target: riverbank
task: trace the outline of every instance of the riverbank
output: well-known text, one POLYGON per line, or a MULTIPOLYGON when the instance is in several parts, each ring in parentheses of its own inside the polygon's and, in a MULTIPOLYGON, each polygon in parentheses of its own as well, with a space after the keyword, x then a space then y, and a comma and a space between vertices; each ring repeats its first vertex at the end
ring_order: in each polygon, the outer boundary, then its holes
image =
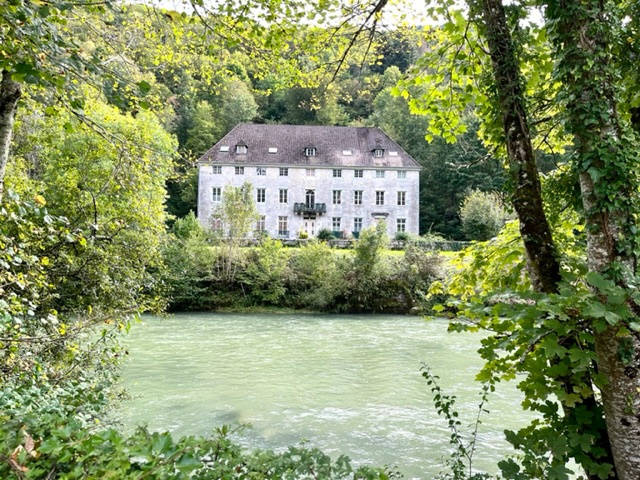
POLYGON ((196 235, 176 239, 167 245, 164 253, 167 269, 163 279, 169 304, 168 311, 238 311, 252 312, 269 310, 344 313, 381 313, 418 314, 428 311, 430 304, 425 297, 432 282, 443 278, 446 257, 438 253, 428 253, 416 248, 390 252, 386 247, 385 240, 377 237, 375 232, 365 232, 353 250, 335 249, 322 242, 310 242, 298 247, 285 247, 280 241, 266 239, 257 247, 240 247, 222 244, 213 247, 206 238, 196 235))

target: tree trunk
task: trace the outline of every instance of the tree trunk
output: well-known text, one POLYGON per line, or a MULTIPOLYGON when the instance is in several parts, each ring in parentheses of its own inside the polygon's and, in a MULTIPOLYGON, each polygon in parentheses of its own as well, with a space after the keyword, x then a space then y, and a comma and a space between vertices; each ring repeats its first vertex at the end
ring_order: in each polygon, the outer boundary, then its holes
MULTIPOLYGON (((560 267, 550 228, 544 212, 540 182, 531 140, 518 59, 501 0, 480 0, 482 20, 492 62, 494 80, 501 112, 509 163, 509 171, 514 185, 513 204, 519 218, 521 232, 527 257, 527 265, 533 287, 536 291, 544 293, 556 293, 560 279, 560 267)), ((596 418, 586 434, 595 434, 596 444, 605 452, 602 456, 589 458, 593 462, 614 464, 599 404, 593 395, 583 398, 580 408, 586 408, 596 418)), ((564 417, 576 425, 581 425, 570 420, 577 417, 579 412, 576 407, 563 404, 564 417)), ((557 377, 567 393, 574 393, 574 381, 568 377, 557 377)), ((570 338, 562 343, 566 349, 575 346, 574 340, 570 338)), ((587 371, 582 379, 585 384, 592 385, 590 376, 587 371)), ((587 471, 589 479, 600 478, 587 471)))
POLYGON ((4 179, 8 160, 15 115, 17 107, 17 103, 21 95, 20 85, 16 82, 12 80, 8 71, 2 70, 2 78, 0 82, 0 202, 2 201, 4 186, 4 179))
POLYGON ((530 135, 522 88, 519 66, 501 0, 482 0, 482 14, 493 67, 494 77, 501 109, 509 163, 509 172, 514 183, 513 204, 519 218, 521 235, 525 246, 528 270, 535 291, 548 293, 555 292, 560 278, 560 269, 549 225, 544 212, 541 194, 540 182, 530 135))
MULTIPOLYGON (((637 154, 634 147, 634 133, 630 123, 618 115, 618 93, 616 79, 619 74, 615 54, 616 31, 622 23, 621 13, 614 2, 561 0, 548 2, 546 13, 558 61, 557 72, 562 82, 567 115, 567 128, 573 135, 578 156, 577 161, 586 226, 588 266, 590 271, 600 273, 630 292, 637 288, 632 279, 637 273, 637 236, 634 215, 638 207, 637 154)), ((604 375, 606 384, 601 387, 607 427, 617 473, 621 480, 640 480, 640 333, 632 331, 625 332, 619 323, 595 332, 596 352, 599 372, 604 375)), ((629 306, 637 321, 640 307, 630 299, 629 306)))

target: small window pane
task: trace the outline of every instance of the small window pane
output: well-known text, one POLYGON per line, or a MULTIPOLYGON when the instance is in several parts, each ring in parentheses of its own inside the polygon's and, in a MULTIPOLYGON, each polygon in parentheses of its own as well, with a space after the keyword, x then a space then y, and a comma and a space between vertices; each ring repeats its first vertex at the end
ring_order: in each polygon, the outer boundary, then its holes
POLYGON ((287 189, 280 189, 279 192, 279 202, 282 203, 288 203, 288 193, 287 189))
POLYGON ((334 190, 333 193, 332 198, 333 204, 341 204, 341 191, 339 190, 334 190))
POLYGON ((266 176, 266 168, 264 167, 256 167, 256 175, 259 176, 266 176))
POLYGON ((246 154, 248 150, 248 147, 245 145, 236 145, 236 154, 246 154))
POLYGON ((341 227, 341 217, 333 217, 332 220, 332 227, 333 231, 340 231, 341 227))
POLYGON ((385 171, 383 170, 376 170, 376 178, 384 178, 385 176, 385 171))
POLYGON ((315 176, 315 169, 309 168, 310 169, 306 169, 306 176, 310 177, 315 176))
POLYGON ((363 170, 361 169, 358 169, 354 170, 354 178, 363 178, 363 170))
POLYGON ((215 202, 220 202, 221 200, 221 187, 213 187, 212 190, 212 200, 215 202))
POLYGON ((278 235, 288 237, 289 234, 288 229, 288 217, 286 216, 279 216, 278 219, 278 235))
POLYGON ((340 169, 333 169, 333 176, 334 178, 338 178, 342 177, 342 170, 340 169))
POLYGON ((286 167, 280 167, 279 170, 279 175, 282 176, 288 176, 288 168, 286 167))
POLYGON ((360 205, 362 204, 363 192, 361 191, 354 191, 354 204, 356 205, 360 205))
POLYGON ((406 192, 402 191, 398 191, 397 194, 397 205, 402 206, 406 205, 406 192))
POLYGON ((266 189, 264 188, 258 188, 256 191, 256 202, 259 203, 264 203, 266 198, 266 189))
POLYGON ((384 156, 384 150, 382 149, 374 149, 373 152, 373 156, 377 158, 380 158, 384 156))
POLYGON ((362 229, 363 219, 359 217, 355 217, 357 218, 354 218, 354 232, 360 232, 362 229))
POLYGON ((244 167, 240 166, 236 166, 235 169, 235 174, 238 175, 244 175, 244 167))
POLYGON ((212 165, 212 173, 215 174, 222 174, 222 166, 218 165, 214 165, 213 167, 212 165))
POLYGON ((385 192, 383 191, 376 191, 376 205, 384 205, 384 196, 385 192))
POLYGON ((405 232, 406 230, 406 219, 402 218, 398 218, 397 221, 397 232, 405 232))
POLYGON ((401 179, 405 179, 406 177, 406 171, 398 171, 397 174, 397 178, 401 179))

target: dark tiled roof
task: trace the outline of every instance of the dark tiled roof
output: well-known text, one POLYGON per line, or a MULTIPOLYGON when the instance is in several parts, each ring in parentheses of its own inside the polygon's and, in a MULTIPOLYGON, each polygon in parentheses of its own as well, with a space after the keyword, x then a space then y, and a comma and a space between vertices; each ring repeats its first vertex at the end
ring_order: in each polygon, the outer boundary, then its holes
POLYGON ((312 166, 361 167, 420 168, 419 164, 406 152, 380 129, 372 127, 347 127, 325 126, 258 124, 242 123, 237 125, 199 159, 202 163, 227 164, 312 166), (235 145, 248 145, 248 154, 235 154, 235 145), (303 154, 306 147, 316 147, 316 155, 308 157, 303 154), (384 155, 379 158, 373 155, 373 149, 384 149, 384 155), (269 153, 269 148, 277 147, 277 153, 269 153), (343 155, 343 150, 351 150, 352 155, 343 155), (219 151, 221 146, 230 147, 224 152, 219 151), (397 156, 393 156, 388 152, 397 152, 397 156))

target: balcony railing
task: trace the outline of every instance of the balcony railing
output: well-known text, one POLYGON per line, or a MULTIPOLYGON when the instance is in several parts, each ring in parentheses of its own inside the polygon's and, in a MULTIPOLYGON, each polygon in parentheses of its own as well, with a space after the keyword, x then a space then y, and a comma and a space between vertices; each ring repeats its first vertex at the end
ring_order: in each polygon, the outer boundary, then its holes
POLYGON ((294 203, 294 214, 316 214, 321 215, 326 213, 326 203, 316 203, 311 205, 304 203, 294 203))

